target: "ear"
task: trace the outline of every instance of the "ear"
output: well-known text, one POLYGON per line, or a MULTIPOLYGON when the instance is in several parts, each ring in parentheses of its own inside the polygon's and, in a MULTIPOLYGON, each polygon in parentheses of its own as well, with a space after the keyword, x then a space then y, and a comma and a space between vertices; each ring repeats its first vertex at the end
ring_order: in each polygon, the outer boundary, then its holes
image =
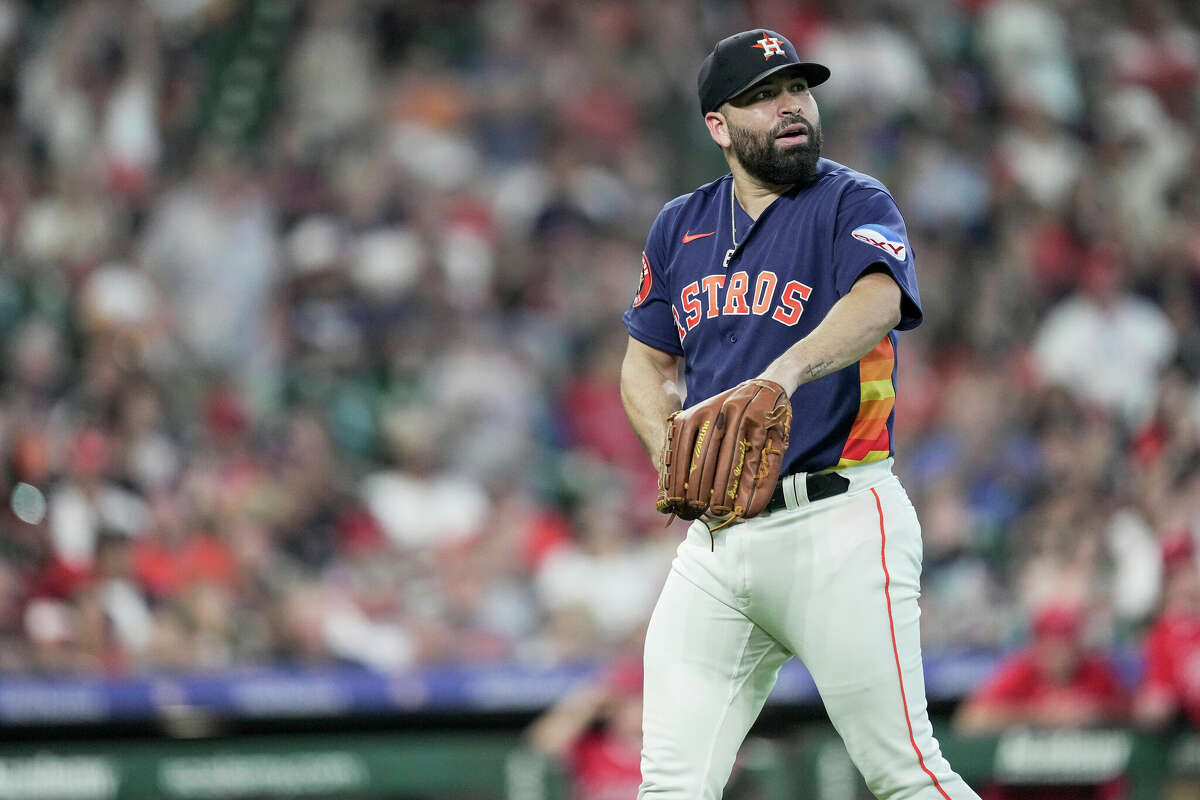
POLYGON ((715 111, 707 113, 704 118, 705 123, 714 142, 723 149, 725 149, 731 146, 731 138, 725 117, 721 112, 715 111))

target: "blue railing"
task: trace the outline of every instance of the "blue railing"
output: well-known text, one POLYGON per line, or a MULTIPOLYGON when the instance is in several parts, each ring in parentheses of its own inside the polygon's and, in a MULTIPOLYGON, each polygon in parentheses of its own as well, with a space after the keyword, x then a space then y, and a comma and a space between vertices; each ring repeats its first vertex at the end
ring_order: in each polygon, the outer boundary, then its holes
MULTIPOLYGON (((544 668, 516 664, 486 665, 446 665, 408 672, 380 673, 353 666, 313 668, 268 667, 209 673, 158 673, 121 677, 52 677, 21 675, 0 675, 0 724, 34 724, 64 722, 108 722, 163 717, 185 710, 238 718, 432 712, 528 711, 546 707, 572 686, 603 668, 596 663, 544 668)), ((1002 656, 998 652, 931 653, 925 658, 927 693, 931 701, 961 698, 990 674, 1002 656)), ((794 661, 785 664, 769 703, 804 704, 819 700, 813 681, 802 665, 794 661)), ((1112 656, 1117 669, 1131 686, 1140 674, 1140 659, 1129 651, 1112 656)))

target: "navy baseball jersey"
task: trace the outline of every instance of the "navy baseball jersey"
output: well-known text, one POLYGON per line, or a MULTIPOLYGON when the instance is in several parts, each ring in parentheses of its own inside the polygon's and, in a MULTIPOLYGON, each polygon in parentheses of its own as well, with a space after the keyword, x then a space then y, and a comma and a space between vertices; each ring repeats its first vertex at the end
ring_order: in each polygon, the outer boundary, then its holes
MULTIPOLYGON (((868 271, 886 271, 903 292, 899 331, 916 327, 923 319, 911 251, 903 219, 890 193, 877 180, 827 159, 819 159, 815 180, 779 196, 755 221, 733 200, 731 174, 667 203, 653 223, 643 255, 641 284, 623 319, 631 336, 647 345, 685 358, 686 407, 757 375, 790 346, 812 332, 838 300, 868 271)), ((792 395, 793 427, 782 473, 808 472, 881 460, 891 456, 896 376, 896 333, 893 329, 862 361, 802 386, 792 395)))

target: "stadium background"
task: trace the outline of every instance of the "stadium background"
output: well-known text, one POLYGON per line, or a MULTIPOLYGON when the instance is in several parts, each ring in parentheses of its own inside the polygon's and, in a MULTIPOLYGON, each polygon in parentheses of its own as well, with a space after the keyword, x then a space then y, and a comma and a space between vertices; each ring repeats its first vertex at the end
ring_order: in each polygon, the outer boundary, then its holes
MULTIPOLYGON (((678 536, 652 509, 653 475, 621 412, 616 377, 646 229, 663 202, 726 170, 698 118, 694 71, 715 38, 757 24, 779 30, 834 74, 818 91, 828 156, 881 178, 895 194, 911 233, 928 321, 902 341, 897 415, 898 469, 924 522, 923 632, 939 734, 967 773, 1092 771, 1197 772, 1200 749, 1184 729, 1163 738, 1126 729, 957 739, 945 719, 1006 653, 1028 642, 1031 616, 1050 603, 1086 607, 1086 641, 1110 656, 1131 689, 1140 679, 1142 639, 1160 604, 1164 544, 1191 541, 1200 525, 1200 12, 1183 0, 856 0, 852 2, 555 0, 246 0, 0 1, 0 522, 0 797, 536 797, 561 790, 554 763, 522 747, 521 728, 567 690, 635 652, 678 536)), ((857 790, 801 670, 788 672, 747 750, 736 797, 852 797, 857 790)))

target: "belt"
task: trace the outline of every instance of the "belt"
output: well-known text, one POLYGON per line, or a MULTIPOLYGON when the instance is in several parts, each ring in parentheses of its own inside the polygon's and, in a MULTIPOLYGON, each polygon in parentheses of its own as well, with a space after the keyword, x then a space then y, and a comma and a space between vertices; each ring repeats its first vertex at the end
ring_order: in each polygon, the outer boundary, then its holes
MULTIPOLYGON (((808 474, 805 479, 808 503, 836 496, 846 492, 850 484, 849 479, 835 472, 827 472, 815 474, 808 474)), ((783 485, 784 478, 777 484, 770 500, 763 512, 771 512, 786 508, 786 500, 783 485)))

